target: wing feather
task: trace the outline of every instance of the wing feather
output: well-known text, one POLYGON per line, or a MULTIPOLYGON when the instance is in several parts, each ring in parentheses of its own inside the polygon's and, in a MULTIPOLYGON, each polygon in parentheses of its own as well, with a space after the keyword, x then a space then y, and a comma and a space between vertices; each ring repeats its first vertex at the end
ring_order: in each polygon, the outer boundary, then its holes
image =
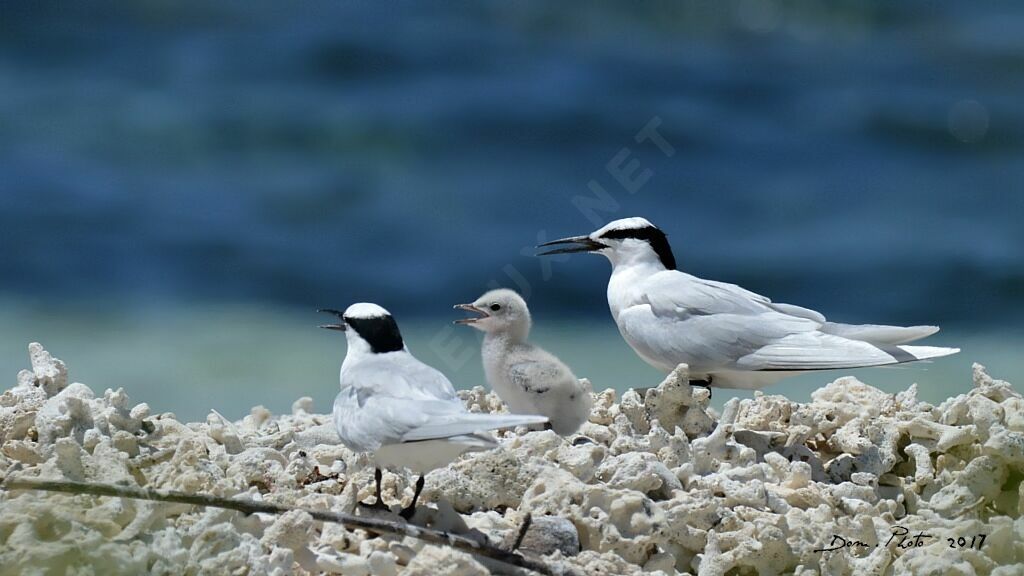
POLYGON ((785 337, 776 343, 764 347, 738 361, 737 366, 749 370, 804 370, 843 369, 890 365, 949 355, 960 351, 954 348, 911 346, 878 345, 819 332, 812 332, 785 337))
POLYGON ((724 370, 769 370, 790 371, 878 366, 950 354, 955 349, 899 346, 905 342, 926 336, 938 330, 934 327, 898 327, 867 325, 857 326, 827 322, 823 315, 813 310, 789 304, 773 303, 770 299, 732 284, 701 279, 672 269, 654 274, 633 289, 634 301, 617 312, 616 321, 627 342, 648 362, 668 372, 680 363, 687 363, 694 374, 707 374, 724 370))
POLYGON ((463 412, 432 419, 428 422, 413 429, 402 436, 401 441, 411 441, 451 437, 455 436, 473 434, 497 429, 536 424, 542 424, 548 421, 547 417, 536 415, 501 414, 488 414, 463 412))
POLYGON ((343 388, 335 400, 333 415, 336 428, 343 441, 354 449, 362 451, 376 450, 383 444, 453 437, 514 426, 547 422, 546 417, 533 415, 498 415, 469 413, 455 392, 450 382, 439 372, 409 355, 403 359, 389 358, 385 364, 370 358, 343 371, 342 378, 343 388))

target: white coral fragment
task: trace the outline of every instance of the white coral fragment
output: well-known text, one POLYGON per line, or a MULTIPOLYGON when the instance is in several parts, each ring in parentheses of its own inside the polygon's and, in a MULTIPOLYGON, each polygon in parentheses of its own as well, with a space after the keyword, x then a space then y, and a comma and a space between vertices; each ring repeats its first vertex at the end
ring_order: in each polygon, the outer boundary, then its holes
MULTIPOLYGON (((918 401, 916 385, 894 396, 852 378, 840 378, 813 393, 811 403, 797 403, 775 394, 727 402, 719 418, 708 407, 708 391, 690 386, 686 365, 678 367, 653 389, 596 392, 590 417, 577 434, 565 439, 549 431, 504 431, 498 449, 469 455, 428 475, 416 521, 508 547, 529 513, 533 521, 522 546, 542 554, 555 571, 594 574, 931 574, 1019 574, 1024 561, 1024 400, 1009 383, 991 378, 976 364, 972 390, 934 406, 918 401), (909 531, 952 535, 987 534, 984 548, 954 550, 940 537, 910 549, 884 544, 898 525, 909 531), (834 535, 879 545, 822 553, 834 535)), ((181 423, 170 414, 154 414, 146 404, 132 404, 125 389, 96 394, 86 385, 68 382, 66 366, 34 343, 30 348, 31 369, 19 373, 16 386, 0 394, 0 478, 13 474, 123 484, 269 501, 288 506, 359 514, 358 501, 372 499, 373 468, 369 460, 340 445, 328 415, 309 398, 298 398, 288 415, 275 415, 259 405, 237 422, 212 412, 202 423, 181 423)), ((450 548, 316 521, 302 510, 274 516, 184 505, 46 493, 0 492, 0 566, 30 566, 39 573, 64 570, 69 561, 77 573, 436 575, 482 575, 498 572, 497 564, 450 548)), ((414 477, 388 471, 383 482, 384 500, 397 507, 411 499, 414 477)), ((477 388, 459 393, 471 411, 494 412, 505 410, 496 395, 477 388)))

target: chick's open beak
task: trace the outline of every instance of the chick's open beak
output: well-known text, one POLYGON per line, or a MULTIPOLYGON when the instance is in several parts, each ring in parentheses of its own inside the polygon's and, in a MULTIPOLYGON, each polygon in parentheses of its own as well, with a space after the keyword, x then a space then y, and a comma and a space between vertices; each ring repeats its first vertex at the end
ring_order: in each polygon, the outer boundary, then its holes
POLYGON ((538 248, 549 246, 565 244, 571 244, 571 246, 549 250, 538 254, 538 256, 567 253, 590 252, 600 250, 607 247, 607 246, 590 238, 589 236, 575 236, 551 241, 540 244, 538 248))
POLYGON ((460 309, 477 315, 478 316, 458 319, 453 322, 456 324, 471 324, 477 321, 488 317, 489 315, 486 311, 471 304, 456 304, 453 309, 460 309))

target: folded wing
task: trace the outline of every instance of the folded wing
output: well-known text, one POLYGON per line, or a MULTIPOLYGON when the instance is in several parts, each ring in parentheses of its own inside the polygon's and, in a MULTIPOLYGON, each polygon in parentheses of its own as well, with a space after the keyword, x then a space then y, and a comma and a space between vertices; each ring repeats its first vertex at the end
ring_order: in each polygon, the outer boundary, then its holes
POLYGON ((939 326, 916 326, 906 327, 869 324, 857 325, 827 322, 820 328, 823 332, 855 340, 859 340, 876 344, 903 344, 915 341, 939 332, 939 326))
POLYGON ((643 288, 644 302, 621 311, 617 319, 624 336, 642 356, 660 360, 666 369, 686 361, 696 373, 721 369, 793 371, 878 366, 939 357, 959 352, 954 348, 907 346, 901 345, 938 332, 935 326, 904 327, 875 325, 852 325, 829 322, 818 312, 793 305, 772 303, 769 299, 734 285, 700 279, 677 271, 667 271, 652 276, 643 288))
POLYGON ((940 357, 960 352, 957 348, 887 345, 878 345, 819 332, 811 332, 791 335, 781 339, 739 359, 736 364, 739 368, 747 370, 773 370, 790 371, 853 368, 888 365, 940 357))
POLYGON ((469 413, 455 393, 449 381, 439 372, 409 356, 407 361, 399 362, 390 361, 387 366, 379 366, 372 362, 364 362, 343 373, 342 380, 343 389, 335 399, 333 415, 336 428, 343 441, 355 449, 365 451, 375 450, 384 444, 453 437, 520 425, 543 423, 547 420, 544 416, 524 415, 498 415, 469 413))
POLYGON ((437 418, 427 423, 412 429, 402 436, 401 441, 411 441, 442 438, 470 434, 511 427, 545 423, 548 419, 544 416, 532 415, 498 414, 487 414, 462 412, 458 414, 453 414, 447 417, 437 418))

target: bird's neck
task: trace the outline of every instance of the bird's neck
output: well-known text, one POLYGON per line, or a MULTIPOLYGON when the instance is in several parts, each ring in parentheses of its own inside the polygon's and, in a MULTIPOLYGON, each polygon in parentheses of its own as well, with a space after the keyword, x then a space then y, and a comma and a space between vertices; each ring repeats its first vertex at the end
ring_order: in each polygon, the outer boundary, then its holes
POLYGON ((484 346, 495 348, 505 348, 526 342, 529 332, 529 325, 524 326, 516 326, 511 329, 498 332, 490 332, 485 335, 484 342, 484 346))
POLYGON ((674 265, 674 258, 671 253, 671 249, 667 245, 660 248, 665 252, 662 256, 646 242, 627 242, 613 250, 604 252, 610 261, 614 270, 633 267, 648 268, 654 271, 666 270, 666 261, 674 265))
POLYGON ((635 277, 644 277, 667 270, 665 266, 653 252, 630 252, 623 254, 617 254, 610 258, 612 265, 612 275, 625 275, 635 277))
POLYGON ((409 354, 408 348, 404 346, 399 350, 382 353, 375 352, 370 344, 360 338, 349 338, 346 353, 341 368, 342 372, 354 365, 371 357, 378 356, 387 356, 391 357, 409 354))
POLYGON ((607 290, 607 298, 613 317, 617 318, 620 311, 639 303, 643 300, 644 294, 641 287, 646 279, 653 275, 667 270, 658 260, 647 260, 639 259, 628 262, 613 263, 613 268, 607 290))
POLYGON ((369 344, 361 338, 346 331, 347 348, 345 357, 347 362, 348 359, 356 360, 372 353, 372 350, 369 344))
POLYGON ((345 373, 362 360, 368 354, 349 348, 342 362, 340 370, 342 377, 343 382, 345 373))

